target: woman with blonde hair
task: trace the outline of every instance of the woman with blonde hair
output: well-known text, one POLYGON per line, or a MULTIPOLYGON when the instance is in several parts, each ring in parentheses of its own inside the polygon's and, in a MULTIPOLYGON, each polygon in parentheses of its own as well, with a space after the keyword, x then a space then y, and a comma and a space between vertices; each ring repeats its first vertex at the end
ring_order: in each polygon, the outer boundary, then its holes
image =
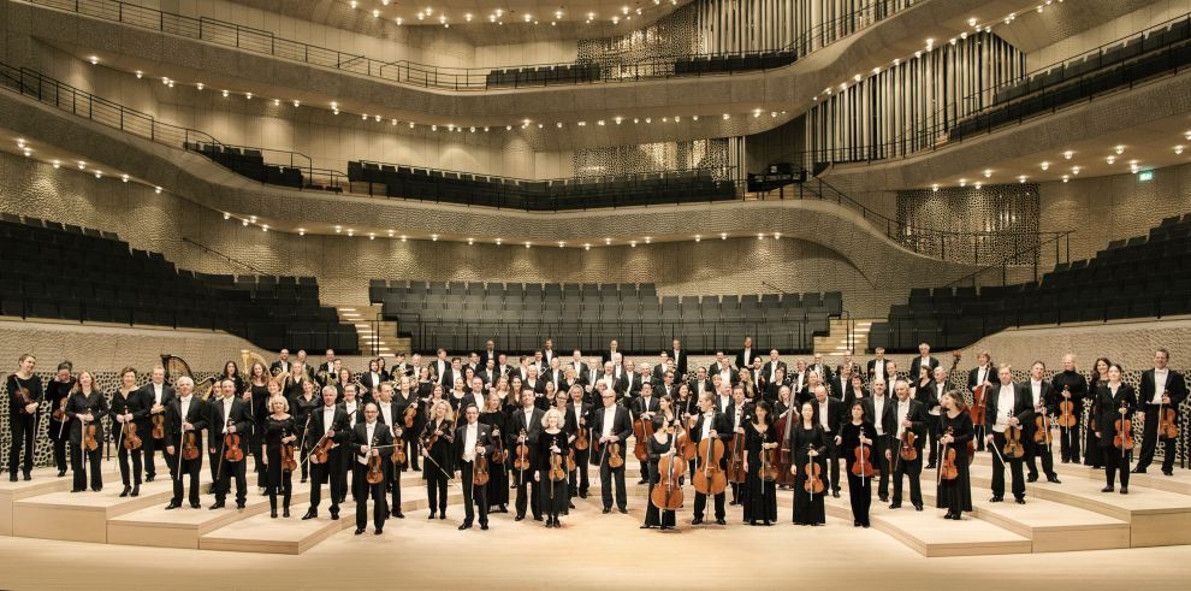
POLYGON ((437 513, 439 519, 446 519, 445 512, 447 505, 447 481, 453 473, 453 460, 454 418, 450 403, 445 400, 436 400, 430 408, 429 419, 426 423, 419 438, 422 447, 421 454, 427 461, 423 464, 423 475, 427 484, 428 503, 430 510, 429 519, 433 519, 437 513))
POLYGON ((267 404, 271 413, 264 421, 265 426, 262 441, 262 471, 266 476, 266 487, 270 502, 271 518, 277 518, 277 497, 279 490, 283 497, 283 517, 290 517, 289 508, 292 490, 292 472, 283 468, 282 452, 285 445, 297 440, 295 419, 289 414, 289 404, 285 397, 280 395, 280 389, 277 382, 269 381, 267 386, 270 394, 267 404))
POLYGON ((71 492, 81 492, 86 490, 88 464, 90 469, 90 484, 92 492, 102 491, 102 476, 100 470, 100 465, 102 458, 103 427, 100 418, 109 411, 105 395, 99 391, 91 372, 85 370, 78 373, 76 384, 66 405, 66 417, 71 420, 70 450, 73 475, 73 487, 71 492), (94 438, 96 445, 95 449, 86 449, 87 432, 93 426, 95 430, 94 438))
POLYGON ((544 510, 547 528, 560 528, 559 514, 566 512, 569 504, 567 460, 570 445, 568 435, 563 428, 565 417, 558 408, 550 408, 544 413, 541 423, 544 429, 537 439, 535 459, 536 469, 534 477, 540 488, 539 498, 544 510), (556 480, 551 478, 551 473, 556 463, 561 471, 561 477, 556 480))

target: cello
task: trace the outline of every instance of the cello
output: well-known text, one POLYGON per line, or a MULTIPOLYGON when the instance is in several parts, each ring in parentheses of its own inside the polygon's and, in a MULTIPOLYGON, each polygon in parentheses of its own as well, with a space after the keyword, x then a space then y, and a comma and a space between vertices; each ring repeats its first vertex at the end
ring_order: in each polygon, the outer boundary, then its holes
POLYGON ((728 467, 727 476, 728 482, 737 484, 744 483, 747 478, 747 472, 744 467, 743 458, 744 454, 745 436, 743 433, 735 433, 731 441, 731 456, 728 467))
MULTIPOLYGON (((683 506, 683 493, 678 481, 685 467, 685 463, 676 452, 675 439, 671 439, 670 449, 659 458, 658 469, 661 480, 653 486, 650 495, 651 502, 660 510, 676 510, 683 506)), ((672 427, 666 430, 674 437, 676 430, 672 427)))
POLYGON ((777 485, 784 487, 793 487, 795 478, 789 471, 794 462, 789 443, 795 421, 795 407, 792 402, 790 407, 776 423, 776 428, 781 434, 781 444, 776 456, 774 463, 778 469, 777 485))
POLYGON ((652 420, 642 417, 638 417, 634 422, 634 433, 636 440, 634 451, 634 455, 639 461, 644 462, 648 460, 647 439, 654 434, 654 430, 652 420))
POLYGON ((724 443, 717 437, 708 437, 698 443, 698 457, 700 465, 694 474, 692 479, 696 491, 709 496, 721 494, 725 491, 727 484, 726 476, 720 465, 724 455, 724 443))

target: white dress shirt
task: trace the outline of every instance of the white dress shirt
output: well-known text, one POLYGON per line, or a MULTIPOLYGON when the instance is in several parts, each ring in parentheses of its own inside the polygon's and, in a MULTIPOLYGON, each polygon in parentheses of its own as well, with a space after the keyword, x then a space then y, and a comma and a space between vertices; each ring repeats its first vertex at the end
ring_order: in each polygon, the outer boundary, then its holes
POLYGON ((1013 414, 1015 402, 1014 388, 1012 384, 1009 385, 1001 385, 998 394, 997 415, 993 428, 994 432, 1004 433, 1008 425, 1008 420, 1013 414))
POLYGON ((1161 400, 1162 396, 1165 392, 1169 374, 1169 370, 1165 369, 1160 370, 1155 367, 1154 374, 1154 391, 1153 398, 1147 403, 1152 404, 1161 404, 1161 400))
POLYGON ((883 418, 883 409, 886 402, 887 396, 883 395, 878 396, 874 395, 872 398, 874 411, 874 417, 871 417, 878 436, 883 436, 884 434, 882 416, 883 418))
POLYGON ((367 465, 369 461, 372 444, 377 423, 376 421, 366 424, 366 448, 369 453, 362 456, 357 456, 357 461, 363 465, 367 465))
POLYGON ((601 437, 607 437, 611 435, 615 420, 616 410, 616 406, 612 405, 604 409, 602 428, 602 433, 601 437))
POLYGON ((475 449, 477 444, 478 432, 478 423, 471 423, 466 426, 465 432, 463 456, 463 460, 467 462, 472 462, 475 457, 475 449))
POLYGON ((911 401, 908 399, 905 401, 898 400, 895 404, 895 412, 897 419, 897 426, 896 437, 900 438, 905 430, 902 422, 907 419, 911 401))

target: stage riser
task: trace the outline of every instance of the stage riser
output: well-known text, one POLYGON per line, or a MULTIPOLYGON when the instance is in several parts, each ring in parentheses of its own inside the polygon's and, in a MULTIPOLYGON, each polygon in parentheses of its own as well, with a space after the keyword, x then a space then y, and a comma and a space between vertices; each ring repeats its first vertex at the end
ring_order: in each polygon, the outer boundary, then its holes
MULTIPOLYGON (((102 543, 107 543, 107 523, 111 518, 154 505, 167 503, 172 494, 167 486, 156 492, 142 490, 141 495, 136 498, 128 497, 113 505, 105 507, 71 505, 67 502, 43 503, 37 501, 38 497, 16 502, 14 506, 13 536, 102 543)), ((65 494, 86 495, 95 493, 81 492, 65 494)))
MULTIPOLYGON (((142 513, 149 513, 135 521, 118 518, 108 522, 107 543, 131 545, 198 549, 201 536, 231 523, 267 512, 269 508, 268 499, 253 496, 244 510, 229 508, 212 511, 203 506, 196 510, 186 505, 172 511, 199 513, 200 521, 196 523, 171 523, 167 520, 174 515, 166 514, 164 507, 151 507, 142 513), (160 515, 158 521, 151 521, 152 515, 160 515)), ((308 504, 309 493, 295 496, 291 499, 291 507, 308 504)))

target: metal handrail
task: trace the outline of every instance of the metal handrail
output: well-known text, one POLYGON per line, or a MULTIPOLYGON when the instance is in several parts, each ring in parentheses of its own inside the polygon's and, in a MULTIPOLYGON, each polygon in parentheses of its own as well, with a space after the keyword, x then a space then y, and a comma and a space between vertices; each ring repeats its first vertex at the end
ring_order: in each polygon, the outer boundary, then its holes
MULTIPOLYGON (((36 5, 208 42, 241 50, 354 73, 412 86, 463 91, 489 90, 489 74, 501 70, 525 70, 589 64, 596 62, 580 60, 574 62, 463 68, 438 66, 403 60, 382 60, 278 37, 274 33, 206 17, 191 17, 116 0, 26 0, 36 5)), ((599 78, 534 82, 520 86, 543 86, 562 83, 581 84, 676 77, 674 64, 680 58, 718 55, 733 56, 762 53, 793 52, 800 58, 916 5, 916 0, 878 0, 812 28, 784 47, 736 52, 669 55, 633 61, 628 50, 602 59, 613 68, 601 70, 599 78)), ((731 74, 724 72, 682 75, 682 76, 731 74)))

